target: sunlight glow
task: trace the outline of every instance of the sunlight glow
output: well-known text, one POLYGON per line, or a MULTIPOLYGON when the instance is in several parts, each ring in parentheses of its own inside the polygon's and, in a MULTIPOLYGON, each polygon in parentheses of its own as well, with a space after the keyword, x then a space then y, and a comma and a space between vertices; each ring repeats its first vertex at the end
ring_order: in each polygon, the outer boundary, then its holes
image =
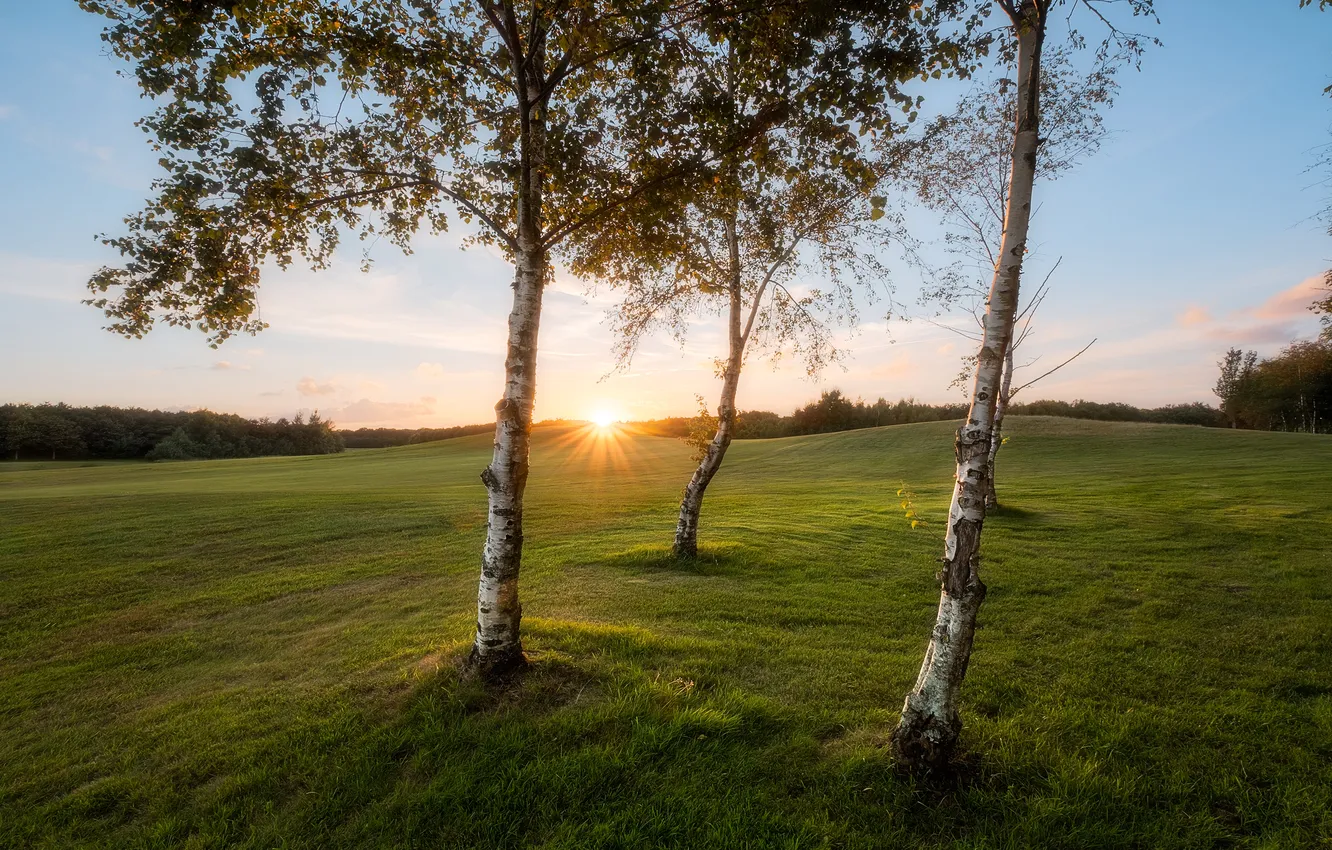
POLYGON ((617 419, 614 414, 605 410, 599 410, 591 415, 590 421, 600 429, 609 429, 617 419))

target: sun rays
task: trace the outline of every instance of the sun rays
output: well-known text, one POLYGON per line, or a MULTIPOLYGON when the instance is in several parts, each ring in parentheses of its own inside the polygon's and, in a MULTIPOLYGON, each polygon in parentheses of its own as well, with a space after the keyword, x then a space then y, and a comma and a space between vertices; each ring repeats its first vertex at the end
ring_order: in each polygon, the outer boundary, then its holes
POLYGON ((617 420, 612 413, 603 410, 597 412, 584 424, 574 426, 554 441, 552 446, 562 457, 561 467, 577 464, 584 465, 589 473, 619 472, 631 469, 640 458, 640 450, 634 439, 628 439, 638 432, 632 425, 617 420))

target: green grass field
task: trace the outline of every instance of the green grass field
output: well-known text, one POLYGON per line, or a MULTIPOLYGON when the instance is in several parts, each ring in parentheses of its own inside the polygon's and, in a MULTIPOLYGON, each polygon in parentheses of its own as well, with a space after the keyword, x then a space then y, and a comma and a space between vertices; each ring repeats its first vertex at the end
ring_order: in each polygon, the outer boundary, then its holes
POLYGON ((1001 510, 986 523, 984 575, 990 587, 964 696, 969 775, 954 788, 920 788, 895 774, 885 744, 921 658, 937 603, 936 569, 951 478, 951 424, 939 423, 736 444, 705 502, 701 560, 682 564, 667 557, 677 496, 689 473, 688 448, 673 439, 583 440, 572 430, 539 429, 529 492, 523 591, 530 674, 501 693, 459 681, 455 665, 470 641, 486 499, 477 474, 490 458, 488 437, 335 456, 168 464, 7 464, 0 467, 0 844, 11 847, 835 848, 1332 848, 1332 438, 1033 418, 1013 420, 1000 464, 1001 510), (928 526, 911 530, 894 493, 908 484, 928 526))

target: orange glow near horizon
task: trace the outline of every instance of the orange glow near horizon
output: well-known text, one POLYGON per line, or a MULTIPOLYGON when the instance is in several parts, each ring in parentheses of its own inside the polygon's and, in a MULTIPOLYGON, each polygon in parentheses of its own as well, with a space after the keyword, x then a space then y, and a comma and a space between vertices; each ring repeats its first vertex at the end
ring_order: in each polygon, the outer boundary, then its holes
POLYGON ((634 441, 621 438, 634 435, 633 427, 615 420, 613 416, 599 414, 585 425, 573 428, 555 442, 555 446, 563 456, 561 466, 584 465, 589 472, 626 471, 631 468, 639 453, 634 441))

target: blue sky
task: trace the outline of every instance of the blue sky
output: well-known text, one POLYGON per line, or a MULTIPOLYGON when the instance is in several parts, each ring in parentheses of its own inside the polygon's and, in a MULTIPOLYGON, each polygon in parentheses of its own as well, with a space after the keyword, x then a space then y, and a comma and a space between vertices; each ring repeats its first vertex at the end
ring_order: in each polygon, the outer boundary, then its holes
MULTIPOLYGON (((93 238, 142 205, 157 166, 134 122, 148 107, 99 42, 100 22, 65 0, 0 0, 0 352, 0 400, 216 409, 251 415, 281 415, 318 408, 346 426, 415 426, 487 421, 500 390, 509 271, 503 260, 482 250, 459 251, 455 233, 423 240, 411 258, 380 248, 372 274, 359 273, 356 252, 327 272, 275 272, 266 276, 259 304, 270 330, 210 349, 201 335, 163 327, 141 340, 124 340, 103 331, 100 313, 79 303, 88 274, 111 257, 93 238)), ((1155 404, 1213 399, 1215 362, 1231 344, 1273 353, 1292 337, 1313 335, 1317 323, 1305 309, 1319 276, 1332 262, 1332 239, 1314 217, 1330 191, 1309 168, 1332 135, 1332 101, 1321 92, 1332 79, 1332 14, 1298 9, 1297 0, 1266 0, 1261 5, 1237 0, 1175 0, 1162 5, 1161 48, 1150 51, 1140 72, 1129 72, 1107 123, 1115 132, 1100 154, 1057 183, 1039 186, 1033 237, 1037 263, 1064 257, 1030 347, 1033 376, 1097 336, 1098 344, 1070 367, 1031 390, 1032 396, 1155 404)), ((629 373, 611 375, 604 296, 586 296, 582 283, 562 277, 547 297, 542 329, 538 417, 584 417, 601 408, 633 418, 692 412, 694 393, 716 394, 711 362, 723 343, 715 323, 701 320, 684 349, 665 339, 649 342, 629 373)), ((961 398, 948 388, 965 342, 927 322, 885 325, 870 307, 858 332, 846 338, 852 357, 814 383, 795 372, 753 363, 741 386, 741 407, 789 410, 831 385, 865 398, 911 396, 932 401, 961 398)), ((908 269, 898 271, 897 298, 912 301, 917 283, 908 269)), ((930 219, 920 212, 912 219, 926 231, 930 219)))

